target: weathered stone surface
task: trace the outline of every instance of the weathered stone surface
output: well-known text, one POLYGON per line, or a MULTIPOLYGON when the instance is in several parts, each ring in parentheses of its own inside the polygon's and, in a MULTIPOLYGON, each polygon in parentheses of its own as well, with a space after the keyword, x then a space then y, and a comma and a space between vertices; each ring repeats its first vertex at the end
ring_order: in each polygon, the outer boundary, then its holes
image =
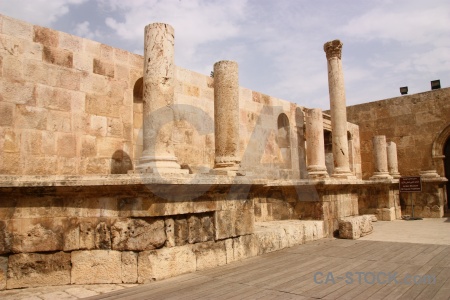
POLYGON ((255 235, 251 234, 252 235, 246 235, 235 238, 233 238, 233 260, 236 261, 256 256, 258 255, 258 243, 256 239, 255 235))
POLYGON ((324 237, 324 232, 323 221, 302 221, 304 225, 304 241, 306 242, 321 239, 324 237))
POLYGON ((2 256, 0 256, 0 290, 2 290, 6 289, 7 277, 8 261, 8 257, 2 256))
POLYGON ((27 287, 34 287, 50 285, 61 285, 70 284, 71 272, 71 257, 70 253, 58 252, 53 254, 38 254, 34 253, 26 254, 17 254, 9 256, 8 266, 7 285, 7 289, 27 287))
POLYGON ((108 225, 104 222, 102 222, 97 225, 95 233, 95 248, 98 249, 111 249, 111 238, 110 229, 108 225))
POLYGON ((11 239, 9 231, 7 229, 7 225, 5 221, 1 220, 0 221, 0 254, 3 254, 11 252, 11 239))
MULTIPOLYGON (((84 221, 86 222, 81 222, 79 226, 79 249, 95 249, 95 232, 96 224, 93 222, 84 221)), ((75 238, 76 236, 76 230, 74 229, 75 238)))
POLYGON ((138 283, 145 283, 154 280, 158 280, 171 277, 185 273, 194 272, 196 269, 196 258, 195 254, 192 250, 192 245, 186 245, 169 248, 164 248, 156 250, 143 251, 138 254, 138 283))
POLYGON ((60 220, 54 219, 43 219, 39 220, 33 219, 18 219, 12 221, 12 251, 16 253, 29 252, 54 251, 61 250, 63 249, 63 228, 62 224, 58 224, 60 220))
POLYGON ((175 236, 174 232, 175 222, 173 218, 168 218, 164 220, 165 225, 166 239, 165 247, 174 247, 175 245, 175 236))
POLYGON ((211 242, 200 243, 193 245, 193 251, 196 256, 196 269, 201 270, 223 265, 227 264, 227 257, 226 252, 225 241, 220 241, 216 242, 210 241, 211 242))
POLYGON ((192 244, 195 243, 204 242, 214 240, 214 223, 211 215, 195 214, 197 215, 190 215, 187 220, 188 226, 188 242, 192 244))
POLYGON ((152 219, 128 219, 124 220, 119 220, 114 223, 111 228, 112 238, 112 248, 115 250, 134 250, 138 251, 154 249, 162 247, 166 241, 166 235, 165 231, 164 220, 160 219, 156 220, 152 219))
POLYGON ((237 209, 239 210, 232 210, 216 211, 214 225, 215 223, 215 233, 216 239, 222 239, 242 235, 249 234, 253 233, 254 227, 255 218, 254 213, 254 209, 244 210, 237 209))
POLYGON ((181 216, 174 219, 174 232, 175 244, 176 246, 180 246, 184 245, 188 243, 189 236, 189 232, 187 219, 183 216, 181 216))
POLYGON ((138 259, 138 254, 134 252, 133 252, 126 251, 122 252, 122 273, 121 271, 122 277, 122 282, 125 283, 136 283, 137 281, 138 259))
POLYGON ((71 252, 71 260, 72 266, 70 282, 72 284, 106 283, 122 283, 122 253, 118 251, 108 250, 92 250, 88 251, 75 251, 71 252))
POLYGON ((396 214, 395 207, 390 207, 392 208, 382 208, 381 211, 381 218, 379 218, 383 221, 392 221, 396 219, 396 214))
POLYGON ((364 216, 359 216, 347 217, 339 220, 339 237, 347 239, 357 239, 361 237, 369 234, 373 232, 372 219, 372 215, 362 215, 364 216))

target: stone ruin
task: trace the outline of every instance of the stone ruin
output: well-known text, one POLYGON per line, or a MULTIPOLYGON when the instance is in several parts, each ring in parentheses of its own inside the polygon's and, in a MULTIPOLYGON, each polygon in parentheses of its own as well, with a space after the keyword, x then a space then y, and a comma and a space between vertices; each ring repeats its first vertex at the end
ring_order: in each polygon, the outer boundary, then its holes
MULTIPOLYGON (((341 57, 343 44, 337 40, 324 44, 327 61, 331 110, 329 116, 318 109, 310 109, 238 86, 238 63, 230 61, 218 61, 214 66, 214 78, 183 69, 174 65, 174 30, 170 25, 157 23, 145 27, 144 57, 64 33, 26 23, 0 15, 0 134, 0 173, 0 290, 48 285, 101 283, 141 283, 222 265, 235 261, 326 237, 357 238, 372 232, 371 220, 393 220, 401 217, 398 195, 398 172, 395 145, 378 136, 374 137, 376 172, 371 180, 361 180, 361 162, 358 125, 347 122, 345 95, 341 57)), ((427 185, 429 195, 442 194, 442 185, 431 182, 427 185)))

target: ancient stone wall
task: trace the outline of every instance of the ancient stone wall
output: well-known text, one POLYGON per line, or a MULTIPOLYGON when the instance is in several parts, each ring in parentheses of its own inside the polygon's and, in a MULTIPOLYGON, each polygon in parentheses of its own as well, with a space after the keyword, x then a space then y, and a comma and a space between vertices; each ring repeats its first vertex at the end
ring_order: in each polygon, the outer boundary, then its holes
MULTIPOLYGON (((0 174, 20 175, 85 174, 123 174, 134 168, 143 150, 143 94, 143 57, 93 41, 23 22, 0 14, 0 174)), ((239 154, 241 158, 241 166, 262 176, 306 178, 304 134, 304 108, 295 104, 245 88, 239 87, 239 154), (285 116, 283 125, 279 123, 280 116, 285 116)), ((179 164, 193 173, 205 172, 214 167, 214 79, 179 67, 175 67, 175 90, 174 99, 175 119, 174 130, 171 137, 179 164)), ((359 169, 357 126, 350 124, 354 143, 354 169, 357 174, 359 169)))
MULTIPOLYGON (((421 171, 436 170, 440 176, 445 176, 443 167, 442 158, 432 159, 432 149, 433 143, 440 132, 450 125, 450 87, 432 91, 361 104, 347 107, 348 121, 359 125, 361 144, 362 171, 363 179, 367 179, 373 175, 374 171, 372 144, 372 137, 378 135, 385 135, 388 142, 392 141, 396 143, 398 152, 398 165, 399 173, 403 176, 418 176, 421 171)), ((441 156, 444 153, 436 153, 441 156)))

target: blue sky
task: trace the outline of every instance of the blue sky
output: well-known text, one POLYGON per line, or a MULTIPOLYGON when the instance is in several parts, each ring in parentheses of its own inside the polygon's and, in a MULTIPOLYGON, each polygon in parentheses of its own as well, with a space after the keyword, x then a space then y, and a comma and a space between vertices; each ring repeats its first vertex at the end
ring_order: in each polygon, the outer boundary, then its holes
POLYGON ((409 86, 409 94, 430 91, 430 80, 440 79, 442 87, 450 86, 450 2, 446 0, 296 0, 224 0, 220 1, 204 0, 11 0, 0 2, 0 13, 26 21, 91 39, 116 47, 142 54, 144 25, 155 22, 170 23, 175 29, 175 62, 178 66, 209 75, 215 62, 221 60, 236 60, 240 65, 240 85, 308 107, 329 108, 326 59, 322 44, 333 39, 340 39, 344 44, 342 57, 348 105, 372 101, 399 96, 399 86, 409 86))

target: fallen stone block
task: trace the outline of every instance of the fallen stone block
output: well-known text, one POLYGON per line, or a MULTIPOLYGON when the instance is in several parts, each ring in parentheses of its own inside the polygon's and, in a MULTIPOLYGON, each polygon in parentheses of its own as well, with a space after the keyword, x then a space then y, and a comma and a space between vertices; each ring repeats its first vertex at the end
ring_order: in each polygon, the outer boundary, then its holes
POLYGON ((70 284, 71 280, 71 257, 70 253, 58 252, 57 253, 49 254, 23 253, 9 256, 8 262, 7 285, 7 289, 30 287, 35 287, 53 285, 63 285, 70 284))
POLYGON ((369 234, 373 232, 372 219, 373 215, 365 215, 361 216, 355 216, 342 218, 339 222, 339 237, 345 239, 357 239, 364 236, 369 234))
POLYGON ((122 278, 121 274, 122 266, 122 253, 118 251, 108 250, 91 250, 89 251, 73 251, 71 254, 71 258, 72 266, 70 283, 73 284, 112 283, 122 283, 122 278))

